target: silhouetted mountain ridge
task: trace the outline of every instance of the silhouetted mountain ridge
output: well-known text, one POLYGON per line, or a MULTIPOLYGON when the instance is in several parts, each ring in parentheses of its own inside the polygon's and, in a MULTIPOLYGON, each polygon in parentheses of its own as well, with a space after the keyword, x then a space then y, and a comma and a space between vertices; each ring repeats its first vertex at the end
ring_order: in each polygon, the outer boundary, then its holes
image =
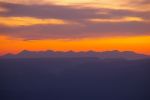
POLYGON ((119 50, 107 51, 100 52, 92 51, 83 51, 79 52, 69 51, 65 52, 61 51, 54 51, 50 50, 44 51, 32 51, 24 50, 19 53, 17 54, 7 54, 1 57, 4 58, 73 58, 78 57, 76 58, 87 57, 97 58, 104 59, 143 59, 150 58, 150 56, 142 54, 140 54, 130 51, 117 51, 119 50))

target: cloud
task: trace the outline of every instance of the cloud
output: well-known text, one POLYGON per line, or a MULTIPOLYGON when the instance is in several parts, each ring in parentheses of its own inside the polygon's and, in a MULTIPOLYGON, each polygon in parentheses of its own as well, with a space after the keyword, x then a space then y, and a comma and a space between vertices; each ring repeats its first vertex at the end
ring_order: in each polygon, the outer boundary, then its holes
POLYGON ((15 37, 26 39, 78 39, 83 38, 100 37, 104 37, 121 36, 129 36, 146 35, 150 35, 150 28, 149 30, 150 23, 134 22, 128 22, 110 23, 105 22, 101 23, 89 23, 85 26, 75 25, 55 25, 51 26, 47 25, 36 25, 32 26, 16 27, 12 27, 10 28, 3 26, 0 27, 1 32, 1 36, 2 34, 5 35, 15 37))
POLYGON ((26 17, 30 17, 47 18, 51 18, 62 19, 73 20, 77 20, 86 18, 95 17, 104 16, 104 17, 107 15, 101 14, 102 15, 96 13, 99 11, 102 11, 98 9, 94 9, 86 8, 79 9, 72 7, 68 6, 52 5, 27 5, 17 4, 5 3, 1 3, 1 7, 2 7, 8 10, 7 12, 0 13, 0 16, 8 16, 23 17, 21 16, 26 17))
POLYGON ((33 5, 37 4, 39 5, 48 4, 52 5, 50 4, 65 5, 77 5, 81 7, 85 6, 90 7, 104 8, 119 9, 126 9, 135 10, 139 10, 143 11, 148 10, 150 11, 150 8, 148 6, 149 5, 150 1, 148 0, 0 0, 1 1, 9 3, 21 4, 28 5, 33 5), (145 9, 140 9, 142 8, 144 7, 142 6, 147 6, 145 9), (137 5, 139 6, 134 6, 137 5))
POLYGON ((118 10, 102 8, 89 8, 85 7, 81 8, 76 8, 76 6, 69 6, 53 5, 54 4, 48 5, 26 5, 20 4, 2 3, 1 1, 1 8, 8 10, 0 13, 0 16, 8 17, 12 16, 15 17, 29 17, 46 18, 50 18, 63 19, 79 21, 86 19, 97 18, 116 18, 128 16, 132 16, 146 18, 150 18, 150 12, 141 12, 126 10, 118 10))
MULTIPOLYGON (((125 18, 115 19, 89 19, 89 21, 96 23, 107 22, 111 23, 122 22, 143 22, 144 20, 142 18, 138 17, 123 17, 125 18)), ((146 22, 147 22, 147 21, 146 20, 146 22)))
POLYGON ((19 4, 9 3, 0 2, 0 7, 7 10, 5 11, 0 12, 0 35, 4 35, 26 39, 57 39, 55 38, 62 39, 84 38, 95 37, 116 36, 144 35, 150 35, 150 30, 148 26, 150 26, 150 12, 148 11, 135 11, 127 9, 128 10, 122 9, 100 8, 85 7, 79 8, 75 6, 61 5, 47 4, 49 5, 40 5, 36 4, 30 5, 19 4), (18 26, 16 27, 11 27, 13 26, 18 26))
POLYGON ((26 26, 39 25, 37 24, 41 25, 43 24, 50 25, 58 25, 69 24, 69 22, 63 20, 57 19, 41 19, 30 17, 0 17, 0 24, 3 25, 9 26, 12 27, 26 26))
POLYGON ((0 0, 2 2, 10 3, 17 4, 31 5, 34 4, 43 4, 50 3, 50 1, 48 0, 0 0))

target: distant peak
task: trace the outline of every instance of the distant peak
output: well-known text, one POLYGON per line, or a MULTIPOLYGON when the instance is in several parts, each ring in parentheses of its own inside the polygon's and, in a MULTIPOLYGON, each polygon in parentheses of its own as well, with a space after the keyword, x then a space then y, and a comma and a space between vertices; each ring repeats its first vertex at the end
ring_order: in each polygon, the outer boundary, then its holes
POLYGON ((44 52, 55 52, 52 50, 47 50, 44 52))
POLYGON ((114 50, 111 52, 121 52, 118 50, 114 50))
POLYGON ((19 53, 20 54, 27 54, 32 52, 33 51, 24 50, 19 53))
POLYGON ((28 50, 23 50, 20 52, 31 52, 28 50))
POLYGON ((105 54, 105 52, 116 53, 120 53, 120 51, 118 50, 114 50, 110 51, 103 51, 105 54))
POLYGON ((135 54, 137 52, 129 51, 124 51, 121 53, 126 53, 135 54))

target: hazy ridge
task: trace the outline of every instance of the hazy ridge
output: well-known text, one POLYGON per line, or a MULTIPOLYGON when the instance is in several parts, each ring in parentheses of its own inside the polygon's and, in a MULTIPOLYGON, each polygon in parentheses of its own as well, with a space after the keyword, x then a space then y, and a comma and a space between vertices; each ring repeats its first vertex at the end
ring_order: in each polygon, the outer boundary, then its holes
POLYGON ((122 52, 117 50, 111 51, 98 52, 94 51, 87 51, 81 52, 83 51, 79 52, 69 51, 68 52, 58 51, 46 50, 48 51, 32 51, 24 50, 19 53, 15 55, 13 54, 7 54, 1 57, 2 58, 73 58, 90 57, 102 59, 141 59, 150 58, 150 56, 142 54, 140 54, 130 51, 124 51, 122 52))

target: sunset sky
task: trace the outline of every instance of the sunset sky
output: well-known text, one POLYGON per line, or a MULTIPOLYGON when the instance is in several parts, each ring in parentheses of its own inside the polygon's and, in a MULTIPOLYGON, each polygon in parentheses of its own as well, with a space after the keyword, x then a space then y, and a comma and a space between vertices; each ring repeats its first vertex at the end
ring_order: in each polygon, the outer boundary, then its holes
POLYGON ((134 51, 136 52, 150 55, 150 0, 0 0, 0 55, 8 53, 17 53, 23 50, 41 51, 46 50, 67 51, 71 50, 78 51, 86 51, 90 50, 101 51, 113 50, 128 51, 134 51))

